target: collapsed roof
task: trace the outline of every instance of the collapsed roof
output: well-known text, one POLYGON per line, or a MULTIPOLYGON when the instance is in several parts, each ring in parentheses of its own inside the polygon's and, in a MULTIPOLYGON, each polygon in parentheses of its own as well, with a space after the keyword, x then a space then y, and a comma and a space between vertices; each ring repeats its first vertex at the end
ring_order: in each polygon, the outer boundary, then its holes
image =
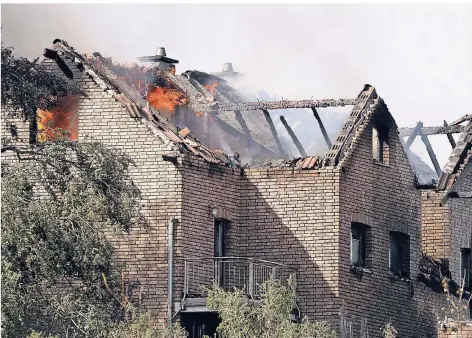
MULTIPOLYGON (((141 119, 154 133, 165 137, 178 146, 181 151, 185 151, 202 158, 211 163, 233 166, 240 165, 240 159, 255 165, 294 167, 300 169, 309 169, 338 164, 349 151, 356 131, 362 124, 366 117, 377 109, 387 109, 385 103, 377 94, 374 87, 366 85, 355 99, 340 99, 288 101, 290 100, 246 102, 241 94, 220 77, 198 71, 188 71, 180 75, 154 67, 140 67, 136 64, 119 65, 97 53, 90 57, 81 53, 64 41, 57 38, 50 49, 46 49, 44 55, 49 58, 55 59, 58 65, 67 73, 63 58, 71 60, 87 73, 100 87, 111 95, 124 106, 133 118, 141 119), (298 109, 311 108, 319 126, 329 150, 324 156, 308 156, 287 123, 283 123, 292 140, 279 136, 275 128, 268 110, 289 108, 298 109), (318 113, 317 108, 336 107, 353 106, 352 110, 336 138, 331 142, 318 113), (179 97, 172 102, 177 108, 165 117, 164 111, 149 104, 148 91, 156 87, 164 87, 179 97), (286 144, 294 142, 302 157, 294 158, 286 144), (238 156, 228 156, 238 152, 238 156)), ((466 127, 459 124, 465 121, 470 121, 470 115, 463 120, 446 127, 423 128, 422 125, 416 128, 399 128, 400 136, 411 136, 405 145, 410 162, 418 178, 420 185, 437 181, 437 174, 417 156, 409 150, 409 146, 416 135, 429 135, 442 133, 463 132, 439 181, 439 188, 449 187, 471 159, 471 121, 466 127)), ((171 59, 174 63, 179 61, 171 59)))

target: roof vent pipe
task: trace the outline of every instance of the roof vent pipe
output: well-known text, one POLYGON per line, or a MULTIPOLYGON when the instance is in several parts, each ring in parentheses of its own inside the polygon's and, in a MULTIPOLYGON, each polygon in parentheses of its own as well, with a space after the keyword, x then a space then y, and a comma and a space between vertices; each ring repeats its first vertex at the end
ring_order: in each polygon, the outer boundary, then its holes
POLYGON ((158 47, 156 53, 156 55, 162 56, 166 56, 166 52, 164 47, 158 47))
POLYGON ((232 63, 224 63, 223 68, 223 72, 233 72, 233 70, 232 63))

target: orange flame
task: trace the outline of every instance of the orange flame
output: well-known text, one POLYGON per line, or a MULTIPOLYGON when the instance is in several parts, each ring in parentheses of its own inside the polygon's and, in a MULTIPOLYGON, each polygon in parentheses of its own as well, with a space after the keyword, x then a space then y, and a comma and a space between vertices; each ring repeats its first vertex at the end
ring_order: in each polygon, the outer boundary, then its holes
POLYGON ((211 93, 209 94, 215 95, 215 91, 218 85, 218 81, 214 81, 214 82, 210 84, 204 85, 204 88, 208 90, 211 93))
POLYGON ((181 91, 175 89, 156 87, 148 92, 147 97, 148 102, 154 107, 160 111, 164 113, 174 113, 176 105, 184 105, 188 104, 188 100, 181 91))
POLYGON ((65 134, 70 141, 77 141, 78 137, 78 118, 76 114, 79 100, 75 96, 69 95, 63 100, 59 106, 49 111, 37 109, 38 137, 38 141, 42 142, 54 140, 60 134, 65 134), (63 132, 59 132, 60 128, 63 132))

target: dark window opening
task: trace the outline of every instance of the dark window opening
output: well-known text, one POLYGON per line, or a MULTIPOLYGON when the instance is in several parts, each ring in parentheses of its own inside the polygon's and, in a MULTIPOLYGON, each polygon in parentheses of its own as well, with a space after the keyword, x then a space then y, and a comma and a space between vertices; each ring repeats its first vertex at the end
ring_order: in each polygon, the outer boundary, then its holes
POLYGON ((389 262, 390 272, 397 276, 402 277, 409 277, 410 254, 409 241, 409 236, 405 234, 398 232, 390 232, 389 251, 389 262))
POLYGON ((469 248, 462 248, 461 251, 461 284, 463 280, 464 282, 464 289, 469 291, 470 289, 470 269, 471 253, 471 249, 469 248))
POLYGON ((366 228, 364 225, 357 223, 352 223, 351 228, 351 265, 359 267, 365 267, 366 249, 366 228))
POLYGON ((389 165, 389 138, 388 140, 389 131, 387 127, 379 126, 373 126, 372 131, 372 139, 373 157, 377 162, 389 165))
MULTIPOLYGON (((226 237, 227 235, 228 221, 219 219, 215 219, 214 224, 214 257, 226 257, 226 246, 227 242, 226 237)), ((224 262, 219 259, 214 259, 218 264, 216 265, 217 269, 216 273, 217 281, 220 286, 224 286, 225 281, 224 268, 224 262)))
POLYGON ((214 257, 224 257, 226 254, 226 241, 227 229, 228 221, 224 220, 216 219, 214 222, 214 257))

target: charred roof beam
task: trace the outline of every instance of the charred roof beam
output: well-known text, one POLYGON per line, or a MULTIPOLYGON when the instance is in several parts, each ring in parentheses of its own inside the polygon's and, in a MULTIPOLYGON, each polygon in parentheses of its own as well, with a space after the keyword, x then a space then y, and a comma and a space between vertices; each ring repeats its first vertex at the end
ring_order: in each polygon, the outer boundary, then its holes
POLYGON ((254 144, 254 140, 253 139, 250 131, 240 111, 235 111, 235 117, 237 121, 241 126, 246 137, 249 148, 250 147, 254 144))
POLYGON ((289 101, 290 100, 273 101, 240 102, 228 103, 219 104, 216 110, 219 111, 244 111, 271 110, 290 109, 317 108, 334 107, 352 105, 356 104, 358 100, 352 99, 340 99, 338 100, 330 99, 324 100, 309 100, 289 101))
POLYGON ((429 141, 428 136, 420 132, 420 135, 423 142, 425 146, 429 156, 432 162, 438 177, 440 177, 442 173, 442 171, 439 164, 432 147, 429 141))
POLYGON ((57 51, 46 48, 43 53, 43 55, 47 58, 54 60, 58 66, 62 71, 67 78, 72 79, 73 79, 73 74, 72 70, 68 67, 64 60, 60 57, 57 51))
POLYGON ((416 137, 416 136, 420 134, 423 127, 423 123, 421 121, 419 122, 418 122, 416 126, 412 131, 407 140, 405 144, 405 149, 409 149, 416 137))
POLYGON ((311 108, 313 112, 315 117, 317 120, 322 133, 326 143, 328 147, 328 149, 331 149, 332 145, 332 144, 327 133, 325 128, 319 115, 315 107, 313 107, 311 108))
MULTIPOLYGON (((220 129, 232 136, 238 139, 243 139, 245 138, 245 134, 241 133, 241 132, 224 121, 218 116, 215 116, 214 120, 220 129)), ((273 157, 277 155, 271 150, 270 149, 263 146, 256 142, 252 143, 259 148, 262 152, 273 157)))
MULTIPOLYGON (((456 143, 451 133, 450 132, 446 132, 447 137, 452 148, 454 149, 456 147, 456 143)), ((444 128, 447 130, 449 126, 445 120, 444 121, 444 128)))
MULTIPOLYGON (((422 127, 421 130, 424 135, 434 135, 450 133, 452 134, 457 133, 461 133, 465 130, 465 126, 461 125, 450 125, 447 129, 443 126, 426 127, 422 127)), ((412 134, 416 127, 414 128, 399 128, 400 136, 403 137, 408 136, 412 134)))
POLYGON ((276 143, 277 148, 279 156, 280 156, 285 159, 286 158, 286 154, 285 151, 284 151, 279 139, 273 122, 268 111, 269 110, 262 110, 265 118, 267 122, 268 123, 273 137, 276 143))
POLYGON ((302 157, 306 157, 308 155, 307 154, 297 137, 290 126, 288 124, 284 116, 280 116, 280 119, 282 123, 286 129, 292 140, 297 148, 297 149, 302 157))
POLYGON ((465 121, 469 121, 472 120, 472 114, 467 115, 467 114, 465 115, 460 118, 456 120, 451 123, 451 126, 459 125, 461 123, 465 121))

